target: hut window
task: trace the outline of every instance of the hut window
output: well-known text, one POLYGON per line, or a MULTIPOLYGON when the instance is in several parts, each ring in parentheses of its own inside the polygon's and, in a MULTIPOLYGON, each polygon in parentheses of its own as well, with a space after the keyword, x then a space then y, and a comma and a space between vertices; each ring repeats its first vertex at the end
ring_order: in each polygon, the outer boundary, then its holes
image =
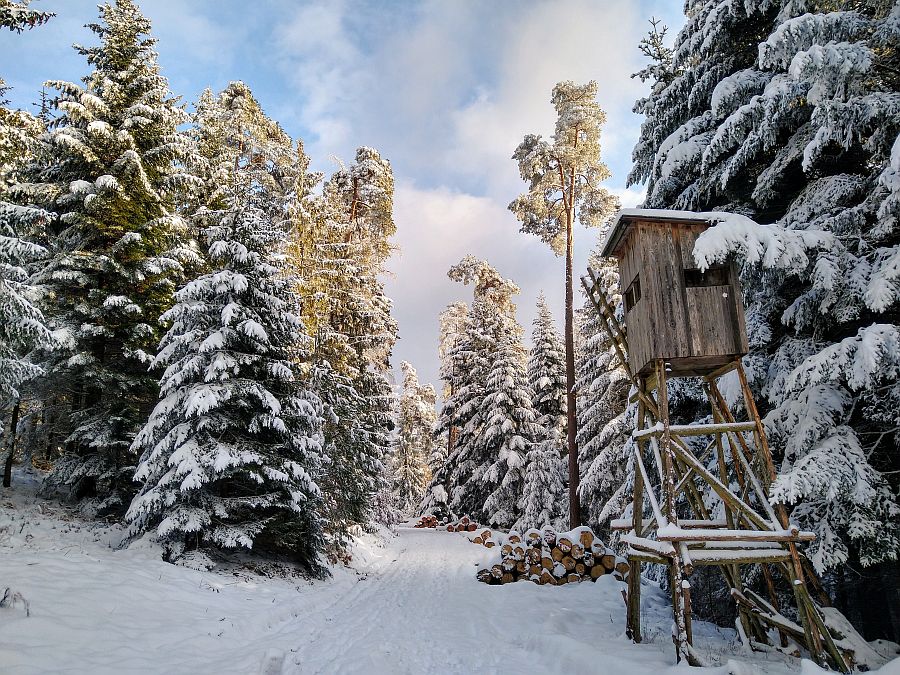
POLYGON ((715 266, 707 268, 704 272, 698 269, 684 269, 685 287, 699 287, 722 286, 729 284, 728 272, 729 268, 725 266, 715 266))
POLYGON ((638 274, 635 278, 627 290, 624 297, 625 301, 626 311, 631 311, 633 308, 641 298, 641 292, 640 279, 638 274))

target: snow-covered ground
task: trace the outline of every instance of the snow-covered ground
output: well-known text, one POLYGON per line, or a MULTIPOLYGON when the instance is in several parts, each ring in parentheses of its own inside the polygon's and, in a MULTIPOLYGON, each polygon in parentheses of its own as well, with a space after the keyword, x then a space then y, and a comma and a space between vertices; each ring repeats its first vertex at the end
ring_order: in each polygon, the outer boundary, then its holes
MULTIPOLYGON (((645 644, 633 645, 624 636, 623 584, 605 576, 598 582, 547 588, 529 583, 488 586, 475 581, 476 566, 491 554, 462 536, 439 531, 402 528, 394 539, 363 538, 356 547, 353 568, 338 567, 327 581, 260 577, 248 572, 203 572, 163 563, 155 546, 144 544, 120 551, 113 548, 121 539, 121 529, 82 521, 64 508, 34 498, 35 481, 20 473, 13 491, 0 495, 0 593, 8 586, 28 601, 30 617, 21 603, 0 609, 0 672, 9 675, 23 673, 353 673, 559 673, 662 674, 686 671, 673 665, 673 649, 667 634, 670 621, 666 597, 652 586, 644 590, 645 644)), ((699 672, 721 675, 821 673, 812 663, 740 652, 732 632, 698 622, 694 631, 700 652, 718 666, 699 672)), ((882 675, 900 673, 900 660, 881 668, 882 675)))

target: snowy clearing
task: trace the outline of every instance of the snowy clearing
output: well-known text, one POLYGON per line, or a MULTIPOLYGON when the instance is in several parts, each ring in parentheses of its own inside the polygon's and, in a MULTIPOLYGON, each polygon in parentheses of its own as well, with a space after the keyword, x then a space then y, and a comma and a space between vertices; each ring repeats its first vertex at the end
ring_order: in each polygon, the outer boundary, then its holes
MULTIPOLYGON (((490 587, 475 581, 474 571, 492 552, 468 542, 463 536, 440 531, 405 528, 387 541, 365 536, 356 546, 354 568, 335 567, 333 579, 319 582, 261 577, 247 573, 200 572, 162 562, 155 546, 141 544, 126 550, 111 549, 121 538, 121 529, 83 521, 66 509, 34 498, 36 483, 26 474, 17 474, 12 491, 0 498, 0 587, 19 592, 28 601, 30 617, 21 603, 0 610, 0 670, 6 674, 49 673, 586 673, 602 672, 631 675, 685 672, 673 664, 673 649, 665 634, 670 612, 666 596, 647 586, 644 613, 649 644, 633 645, 624 637, 623 584, 608 576, 593 584, 547 587, 526 583, 490 587)), ((721 675, 820 673, 812 663, 740 653, 732 632, 698 622, 695 631, 699 651, 719 666, 704 671, 721 675)), ((900 672, 900 660, 881 669, 883 675, 900 672)))

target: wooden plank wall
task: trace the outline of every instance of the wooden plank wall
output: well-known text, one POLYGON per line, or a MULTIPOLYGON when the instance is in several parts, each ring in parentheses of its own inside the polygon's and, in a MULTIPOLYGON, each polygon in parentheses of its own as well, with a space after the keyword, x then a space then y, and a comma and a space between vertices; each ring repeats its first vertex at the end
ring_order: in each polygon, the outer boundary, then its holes
POLYGON ((634 223, 623 246, 619 264, 623 291, 627 290, 639 273, 643 298, 625 315, 628 334, 629 358, 635 371, 645 373, 655 359, 684 360, 687 368, 692 360, 708 369, 717 356, 736 356, 747 352, 746 330, 736 265, 731 265, 728 286, 686 287, 683 270, 696 268, 692 253, 697 237, 708 227, 703 223, 662 222, 640 221, 634 223))
POLYGON ((649 311, 645 283, 646 272, 641 273, 643 269, 642 252, 642 242, 638 231, 639 223, 630 229, 619 260, 620 278, 620 288, 623 294, 630 286, 639 273, 642 290, 641 300, 625 315, 628 345, 628 356, 632 369, 637 373, 652 357, 653 349, 653 335, 649 322, 649 311))

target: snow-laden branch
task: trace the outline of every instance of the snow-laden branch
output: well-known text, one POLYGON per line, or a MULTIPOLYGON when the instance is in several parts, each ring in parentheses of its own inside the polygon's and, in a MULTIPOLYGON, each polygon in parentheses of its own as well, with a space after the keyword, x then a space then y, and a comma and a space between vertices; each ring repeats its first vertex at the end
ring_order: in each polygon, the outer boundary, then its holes
POLYGON ((873 324, 859 330, 857 334, 832 345, 803 361, 788 377, 785 388, 789 391, 795 391, 827 381, 844 380, 852 391, 860 391, 874 386, 878 378, 896 378, 900 372, 900 332, 895 325, 887 324, 873 324))
POLYGON ((802 271, 808 264, 807 250, 817 248, 829 248, 834 242, 834 236, 827 232, 811 230, 788 230, 775 225, 760 225, 744 215, 719 212, 710 212, 699 214, 718 223, 698 236, 694 249, 694 259, 701 271, 735 253, 749 264, 759 264, 766 268, 802 271))

